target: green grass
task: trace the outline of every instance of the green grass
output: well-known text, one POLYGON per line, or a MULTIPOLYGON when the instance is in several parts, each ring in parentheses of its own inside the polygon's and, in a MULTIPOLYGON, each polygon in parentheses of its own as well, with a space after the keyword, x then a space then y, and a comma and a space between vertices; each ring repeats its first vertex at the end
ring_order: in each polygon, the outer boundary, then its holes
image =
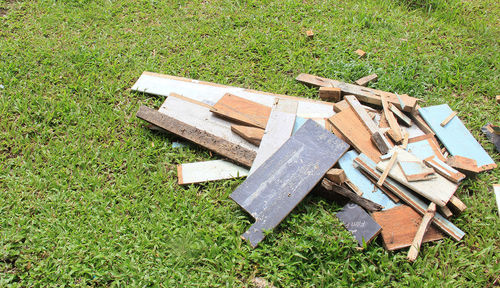
POLYGON ((175 164, 216 158, 194 144, 182 149, 170 148, 176 137, 151 131, 134 115, 141 104, 158 107, 163 99, 129 92, 134 81, 146 70, 266 91, 315 98, 318 92, 293 80, 301 71, 350 82, 375 71, 380 80, 370 86, 419 97, 427 101, 424 105, 448 103, 499 165, 500 156, 478 129, 487 122, 500 122, 500 106, 493 101, 500 88, 500 4, 493 0, 467 1, 297 1, 86 1, 0 1, 0 85, 0 165, 0 287, 107 286, 209 286, 246 287, 252 277, 262 277, 279 287, 368 286, 491 287, 499 284, 500 223, 491 184, 500 182, 498 169, 465 181, 456 193, 470 208, 452 221, 467 233, 461 242, 446 240, 424 245, 420 256, 414 265, 405 261, 406 251, 386 252, 379 240, 359 252, 352 238, 335 217, 340 206, 312 196, 303 201, 257 249, 252 249, 239 238, 253 220, 227 197, 243 180, 219 182, 183 187, 177 186, 175 164), (359 48, 367 51, 367 57, 359 60, 353 52, 359 48), (308 41, 303 33, 310 28, 316 32, 314 40, 308 41))

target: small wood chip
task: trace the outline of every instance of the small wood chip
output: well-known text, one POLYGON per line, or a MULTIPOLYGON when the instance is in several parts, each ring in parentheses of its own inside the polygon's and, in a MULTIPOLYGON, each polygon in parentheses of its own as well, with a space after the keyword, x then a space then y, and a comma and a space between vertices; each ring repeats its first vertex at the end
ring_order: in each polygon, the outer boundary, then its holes
POLYGON ((356 50, 355 53, 359 55, 359 58, 361 58, 365 56, 366 54, 366 52, 360 49, 356 50))
POLYGON ((308 30, 307 29, 306 34, 309 39, 313 39, 314 35, 314 32, 312 30, 308 30))

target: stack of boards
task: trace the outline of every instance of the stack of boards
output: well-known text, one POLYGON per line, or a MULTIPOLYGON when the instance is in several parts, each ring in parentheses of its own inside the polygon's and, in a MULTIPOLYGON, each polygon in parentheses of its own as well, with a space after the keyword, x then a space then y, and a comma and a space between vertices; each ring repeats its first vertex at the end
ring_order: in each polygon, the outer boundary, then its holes
POLYGON ((265 238, 266 232, 274 228, 312 191, 328 198, 339 200, 346 205, 336 215, 362 247, 380 235, 384 246, 388 251, 410 247, 409 259, 414 261, 421 243, 439 240, 447 236, 459 241, 465 234, 448 219, 467 208, 455 195, 459 183, 468 176, 495 168, 496 164, 447 105, 420 107, 416 98, 307 74, 300 74, 296 79, 306 84, 322 88, 320 96, 335 92, 335 103, 263 92, 166 75, 144 72, 131 90, 167 97, 159 110, 141 106, 136 116, 151 124, 153 128, 169 132, 214 152, 226 159, 178 164, 178 183, 182 185, 242 177, 247 179, 229 196, 256 220, 241 236, 254 248, 265 238))

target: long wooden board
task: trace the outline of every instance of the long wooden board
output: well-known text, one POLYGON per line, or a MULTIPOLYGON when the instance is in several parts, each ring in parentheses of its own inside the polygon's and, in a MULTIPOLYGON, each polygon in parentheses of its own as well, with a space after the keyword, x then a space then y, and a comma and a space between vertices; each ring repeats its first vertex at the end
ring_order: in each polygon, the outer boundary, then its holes
POLYGON ((167 75, 149 72, 144 72, 130 90, 134 91, 167 97, 172 93, 180 94, 188 98, 211 105, 213 105, 222 98, 224 94, 229 93, 269 107, 273 105, 275 98, 282 99, 291 99, 299 102, 297 111, 297 115, 306 118, 325 118, 330 117, 335 114, 333 110, 333 103, 326 102, 310 99, 270 93, 235 87, 222 85, 214 83, 167 75))
POLYGON ((358 100, 369 104, 382 105, 380 97, 385 96, 388 102, 396 106, 401 110, 409 112, 413 111, 418 99, 407 95, 398 95, 404 101, 404 107, 401 107, 401 105, 396 94, 379 90, 356 85, 343 82, 331 79, 320 77, 314 75, 302 73, 296 77, 296 80, 301 82, 307 84, 319 87, 333 87, 342 89, 342 93, 354 95, 358 98, 358 100))
POLYGON ((494 161, 476 140, 458 117, 454 117, 443 127, 439 124, 454 111, 446 104, 441 105, 431 106, 418 109, 420 114, 444 145, 451 155, 456 156, 461 156, 477 160, 477 164, 483 171, 493 169, 497 167, 494 161))
POLYGON ((317 124, 313 120, 309 120, 290 138, 265 162, 229 196, 257 221, 241 236, 249 241, 252 247, 257 246, 265 237, 264 231, 274 229, 316 185, 326 173, 349 148, 347 144, 317 124))
POLYGON ((227 93, 209 110, 212 112, 222 117, 225 117, 242 124, 254 126, 260 128, 265 129, 271 112, 271 108, 261 104, 227 93))
POLYGON ((358 245, 362 247, 364 243, 369 243, 373 239, 379 234, 381 230, 381 226, 376 222, 372 218, 369 214, 358 205, 353 203, 347 203, 343 208, 343 209, 336 214, 336 217, 340 219, 344 224, 347 230, 351 232, 356 239, 358 243, 358 245))
POLYGON ((212 160, 208 161, 189 163, 185 163, 177 165, 178 183, 180 185, 205 182, 219 180, 229 179, 243 177, 247 176, 249 172, 248 170, 225 160, 212 160))
POLYGON ((169 132, 177 135, 230 159, 246 167, 250 167, 256 155, 255 151, 236 144, 216 135, 192 125, 187 124, 182 121, 151 108, 145 106, 141 106, 136 116, 148 122, 169 132))

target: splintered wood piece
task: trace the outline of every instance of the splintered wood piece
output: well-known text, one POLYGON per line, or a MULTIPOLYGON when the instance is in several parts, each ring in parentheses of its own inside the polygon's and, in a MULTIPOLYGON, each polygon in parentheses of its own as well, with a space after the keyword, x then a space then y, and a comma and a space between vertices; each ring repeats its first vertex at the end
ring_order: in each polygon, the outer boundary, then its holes
POLYGON ((384 97, 382 97, 382 103, 383 109, 385 116, 385 118, 388 122, 391 129, 388 133, 395 142, 399 143, 402 139, 401 129, 394 115, 390 110, 389 107, 390 103, 389 105, 384 97))
POLYGON ((314 36, 314 32, 312 30, 308 30, 306 31, 306 35, 309 39, 313 39, 314 36))
POLYGON ((409 134, 406 130, 403 133, 403 138, 404 136, 403 141, 401 147, 401 148, 406 150, 407 146, 408 146, 409 134))
POLYGON ((360 49, 357 49, 355 52, 359 57, 360 58, 364 57, 366 54, 366 52, 360 49))
POLYGON ((407 258, 409 261, 414 262, 416 259, 418 255, 424 235, 429 227, 435 215, 436 211, 436 204, 434 203, 430 203, 424 215, 421 223, 418 229, 414 239, 411 246, 410 247, 407 258))
MULTIPOLYGON (((422 216, 409 206, 405 205, 402 205, 386 210, 375 212, 372 213, 372 217, 382 228, 381 234, 384 247, 388 250, 392 251, 408 247, 411 245, 422 220, 422 216)), ((430 226, 428 230, 424 235, 422 242, 424 243, 443 239, 444 235, 436 228, 435 224, 430 226)))
POLYGON ((346 100, 342 100, 334 104, 334 112, 338 113, 346 109, 350 109, 348 108, 350 107, 346 100))
POLYGON ((335 183, 340 185, 346 181, 346 175, 343 169, 333 168, 326 173, 325 177, 335 183))
POLYGON ((424 158, 424 163, 430 167, 431 167, 438 173, 447 179, 455 183, 458 183, 467 177, 462 173, 456 170, 444 162, 437 158, 437 156, 431 156, 425 159, 424 158))
POLYGON ((321 186, 325 189, 333 192, 340 195, 361 206, 368 211, 378 211, 384 208, 383 206, 363 197, 352 191, 334 183, 328 179, 324 178, 321 183, 321 186))
POLYGON ((248 126, 238 125, 231 125, 231 131, 232 131, 254 145, 259 146, 261 142, 265 130, 260 128, 248 126))
POLYGON ((400 97, 404 103, 404 108, 402 108, 397 96, 393 93, 352 84, 347 83, 331 79, 319 77, 314 75, 302 73, 296 77, 296 80, 306 84, 321 87, 334 87, 342 89, 342 92, 347 95, 355 95, 359 101, 367 103, 381 106, 381 97, 385 96, 388 102, 396 106, 400 109, 407 112, 412 112, 416 106, 418 99, 407 95, 400 95, 400 97))
POLYGON ((177 135, 230 159, 246 167, 250 167, 256 155, 255 151, 243 147, 235 143, 210 133, 204 130, 185 123, 151 108, 142 105, 136 115, 137 117, 146 121, 169 132, 177 135))
POLYGON ((247 176, 249 171, 230 162, 222 160, 213 160, 211 161, 189 163, 185 163, 177 165, 178 179, 178 184, 180 185, 205 182, 218 180, 229 179, 247 176))
POLYGON ((378 78, 377 74, 370 74, 370 75, 363 77, 355 81, 355 84, 361 86, 366 86, 368 83, 372 81, 376 81, 378 78))
POLYGON ((261 104, 227 93, 209 110, 219 116, 227 118, 240 123, 257 127, 264 129, 266 125, 271 112, 271 108, 261 104))
POLYGON ((408 127, 412 125, 412 120, 401 111, 395 106, 393 105, 389 105, 391 112, 395 115, 408 127))
POLYGON ((448 124, 457 114, 456 110, 455 112, 454 110, 448 117, 443 120, 440 124, 442 127, 446 126, 446 124, 448 124))
POLYGON ((325 101, 335 102, 339 102, 341 99, 341 90, 340 88, 328 87, 320 87, 319 90, 319 98, 325 101))
POLYGON ((387 139, 380 131, 376 131, 376 132, 372 134, 371 139, 372 141, 381 153, 384 154, 388 153, 392 146, 387 139))
POLYGON ((252 247, 256 247, 265 237, 264 232, 275 228, 317 184, 327 172, 349 148, 347 144, 311 120, 307 120, 296 133, 292 136, 269 158, 242 183, 229 197, 239 205, 257 221, 241 236, 248 241, 252 247))
POLYGON ((481 170, 477 165, 477 161, 476 160, 465 157, 459 156, 451 156, 446 160, 446 164, 462 172, 467 175, 473 175, 478 173, 482 171, 481 170))
MULTIPOLYGON (((421 215, 424 214, 428 206, 423 200, 408 189, 388 177, 384 183, 384 186, 397 196, 404 202, 410 206, 421 215)), ((436 213, 434 222, 439 229, 451 237, 456 241, 460 241, 463 237, 465 233, 444 217, 440 213, 436 213)), ((357 166, 367 174, 364 174, 375 179, 380 179, 381 173, 376 168, 376 163, 363 154, 360 154, 354 161, 357 166)))
POLYGON ((357 194, 357 195, 362 196, 364 195, 363 191, 362 191, 353 183, 348 180, 346 180, 345 183, 346 186, 348 187, 357 194))
POLYGON ((255 159, 250 170, 250 175, 254 172, 275 152, 280 148, 283 143, 291 136, 295 123, 296 116, 297 102, 292 100, 283 99, 275 101, 277 102, 273 107, 270 117, 255 159))
POLYGON ((434 173, 435 173, 434 169, 426 167, 421 161, 399 161, 398 164, 401 170, 406 178, 408 182, 417 181, 422 181, 429 180, 435 178, 434 173))
POLYGON ((347 230, 351 232, 357 241, 359 246, 362 247, 368 243, 372 240, 380 233, 381 229, 380 225, 372 219, 372 217, 358 205, 351 203, 347 203, 343 208, 343 209, 336 214, 336 217, 343 222, 347 230))
POLYGON ((384 169, 382 174, 377 183, 377 186, 381 187, 384 183, 384 182, 397 159, 398 151, 394 151, 390 159, 386 168, 384 169))
MULTIPOLYGON (((445 218, 450 219, 453 215, 452 211, 446 206, 438 206, 438 208, 440 212, 445 218)), ((448 204, 450 203, 449 201, 448 204)))
POLYGON ((350 108, 343 111, 332 116, 329 120, 334 127, 347 138, 357 151, 364 153, 370 157, 374 161, 378 162, 381 155, 382 155, 375 145, 371 140, 371 136, 370 132, 364 125, 361 120, 357 117, 355 112, 350 108))

